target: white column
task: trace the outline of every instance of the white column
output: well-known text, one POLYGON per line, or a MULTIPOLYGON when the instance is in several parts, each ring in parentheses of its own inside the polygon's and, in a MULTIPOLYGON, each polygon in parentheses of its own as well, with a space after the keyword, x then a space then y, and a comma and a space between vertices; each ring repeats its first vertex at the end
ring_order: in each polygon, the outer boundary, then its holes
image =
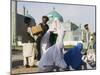
POLYGON ((16 44, 16 20, 17 8, 17 1, 12 0, 14 1, 12 1, 12 4, 11 8, 12 6, 11 11, 11 17, 12 15, 11 22, 11 39, 12 37, 11 42, 12 46, 15 46, 16 44))

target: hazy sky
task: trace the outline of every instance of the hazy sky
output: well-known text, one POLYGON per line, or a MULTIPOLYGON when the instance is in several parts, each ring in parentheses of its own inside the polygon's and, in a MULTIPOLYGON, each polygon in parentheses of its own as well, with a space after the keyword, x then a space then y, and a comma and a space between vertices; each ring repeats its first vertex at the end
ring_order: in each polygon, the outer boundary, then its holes
POLYGON ((53 7, 55 7, 55 10, 62 15, 62 16, 64 20, 64 21, 68 21, 69 20, 73 22, 75 22, 73 23, 80 25, 78 24, 82 24, 82 26, 87 23, 88 23, 91 30, 94 31, 95 31, 95 6, 90 6, 76 5, 62 4, 47 3, 43 3, 29 2, 18 2, 17 5, 17 11, 19 14, 23 14, 23 6, 25 6, 31 16, 35 18, 36 22, 36 23, 40 23, 41 21, 41 17, 44 15, 46 15, 53 10, 53 7))

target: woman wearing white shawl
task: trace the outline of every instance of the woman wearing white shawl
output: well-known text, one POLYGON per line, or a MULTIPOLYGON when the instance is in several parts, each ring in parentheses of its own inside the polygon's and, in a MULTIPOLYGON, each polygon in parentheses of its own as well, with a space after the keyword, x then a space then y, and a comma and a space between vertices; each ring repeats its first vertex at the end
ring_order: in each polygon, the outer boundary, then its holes
POLYGON ((51 42, 49 39, 50 39, 50 32, 53 31, 53 32, 57 30, 57 29, 61 29, 64 30, 61 25, 61 22, 56 18, 55 17, 54 22, 53 20, 50 28, 44 35, 41 40, 41 45, 40 43, 41 51, 41 57, 42 55, 42 54, 46 52, 46 51, 51 45, 50 41, 51 42))
MULTIPOLYGON (((56 42, 57 43, 47 49, 45 53, 44 52, 41 58, 38 66, 39 70, 39 72, 48 72, 53 71, 53 70, 55 66, 61 68, 61 69, 65 69, 67 66, 67 65, 64 60, 63 53, 62 51, 64 47, 63 42, 64 34, 65 36, 63 29, 60 27, 61 28, 57 27, 56 29, 58 36, 56 42)), ((59 21, 56 21, 56 24, 59 24, 59 21)))

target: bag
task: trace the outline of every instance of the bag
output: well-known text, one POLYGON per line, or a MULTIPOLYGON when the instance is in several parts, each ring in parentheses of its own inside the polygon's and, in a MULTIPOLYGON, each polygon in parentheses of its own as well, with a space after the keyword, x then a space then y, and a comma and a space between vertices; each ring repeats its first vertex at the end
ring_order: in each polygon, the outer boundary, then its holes
POLYGON ((39 25, 35 26, 32 26, 32 32, 33 34, 37 34, 43 31, 42 27, 39 25))

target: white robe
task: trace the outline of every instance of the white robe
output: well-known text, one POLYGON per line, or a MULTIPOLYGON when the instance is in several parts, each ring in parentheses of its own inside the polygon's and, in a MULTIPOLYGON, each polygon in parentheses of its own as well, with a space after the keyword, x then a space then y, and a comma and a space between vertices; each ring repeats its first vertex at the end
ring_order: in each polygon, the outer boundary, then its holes
POLYGON ((24 43, 23 46, 23 55, 24 57, 28 57, 32 56, 33 50, 33 43, 24 43))
POLYGON ((23 59, 24 63, 23 61, 24 67, 27 63, 26 57, 28 57, 28 62, 29 64, 27 65, 33 66, 34 64, 34 52, 33 43, 24 43, 23 46, 23 55, 24 61, 23 59))
POLYGON ((64 46, 63 45, 64 31, 58 29, 57 31, 58 35, 57 39, 56 44, 55 44, 47 49, 46 51, 42 56, 39 63, 38 67, 42 69, 45 69, 45 66, 54 66, 54 65, 58 67, 63 68, 63 69, 67 67, 67 65, 64 60, 63 57, 63 52, 62 51, 64 46))

